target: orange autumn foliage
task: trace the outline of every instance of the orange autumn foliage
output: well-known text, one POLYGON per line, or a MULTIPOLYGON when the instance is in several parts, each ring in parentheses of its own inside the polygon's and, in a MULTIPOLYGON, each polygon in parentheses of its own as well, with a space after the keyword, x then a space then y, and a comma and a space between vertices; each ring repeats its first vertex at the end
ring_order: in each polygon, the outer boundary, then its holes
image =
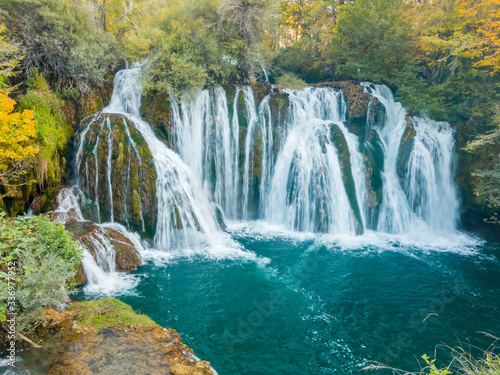
POLYGON ((24 159, 35 156, 38 152, 38 148, 34 145, 37 134, 36 126, 37 122, 34 119, 34 111, 25 110, 22 112, 14 112, 15 101, 9 97, 6 93, 0 91, 0 175, 4 172, 8 171, 12 164, 24 159))
POLYGON ((476 35, 477 41, 474 46, 470 51, 471 55, 478 60, 475 64, 476 67, 483 67, 488 69, 491 76, 500 71, 500 0, 462 0, 459 9, 459 13, 466 26, 474 31, 476 35))

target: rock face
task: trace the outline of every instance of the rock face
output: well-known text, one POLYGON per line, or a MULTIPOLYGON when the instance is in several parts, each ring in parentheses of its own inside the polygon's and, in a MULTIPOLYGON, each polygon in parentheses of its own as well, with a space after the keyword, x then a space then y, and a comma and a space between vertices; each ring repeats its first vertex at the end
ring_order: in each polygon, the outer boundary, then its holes
POLYGON ((404 182, 404 177, 406 176, 412 151, 414 147, 414 140, 417 134, 413 125, 410 118, 407 116, 406 124, 407 126, 404 133, 402 137, 398 158, 397 165, 397 169, 401 184, 405 183, 404 182))
POLYGON ((78 176, 82 190, 92 202, 81 208, 88 211, 86 217, 90 217, 97 222, 115 222, 120 223, 129 229, 150 238, 154 235, 157 217, 156 188, 156 172, 151 154, 145 141, 139 133, 124 116, 109 114, 97 114, 82 124, 76 161, 78 176))
POLYGON ((166 143, 168 147, 173 148, 174 146, 174 132, 171 120, 171 104, 169 99, 165 94, 159 93, 154 94, 147 94, 143 99, 143 105, 141 106, 142 118, 152 125, 158 138, 159 138, 166 143))
POLYGON ((370 103, 374 103, 371 95, 363 92, 363 86, 354 81, 340 81, 336 82, 327 82, 316 85, 319 87, 329 87, 338 90, 342 90, 345 100, 349 118, 352 119, 357 119, 366 117, 370 103))
POLYGON ((41 336, 45 339, 40 349, 30 348, 28 355, 33 358, 43 358, 49 375, 67 375, 100 374, 116 375, 129 374, 144 375, 148 374, 197 375, 214 375, 209 363, 198 359, 190 348, 185 345, 175 330, 163 328, 146 316, 135 313, 131 307, 117 300, 108 298, 103 300, 76 303, 63 313, 52 309, 45 311, 49 328, 42 329, 41 336))
MULTIPOLYGON (((90 221, 78 221, 74 219, 70 219, 65 225, 67 230, 72 231, 74 235, 74 239, 79 241, 92 255, 96 261, 100 261, 100 248, 112 246, 111 247, 115 252, 115 271, 120 272, 131 272, 138 268, 143 263, 135 246, 128 238, 118 231, 111 228, 99 226, 90 221)), ((102 268, 107 268, 104 263, 102 268)), ((108 272, 113 270, 106 269, 108 272)))

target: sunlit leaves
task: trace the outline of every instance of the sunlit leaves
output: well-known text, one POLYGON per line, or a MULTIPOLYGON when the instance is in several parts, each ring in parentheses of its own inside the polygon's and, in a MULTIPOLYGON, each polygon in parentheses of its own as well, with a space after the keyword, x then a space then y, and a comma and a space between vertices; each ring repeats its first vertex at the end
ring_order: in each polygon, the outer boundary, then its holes
POLYGON ((38 152, 38 148, 34 146, 37 133, 35 120, 33 111, 25 110, 21 112, 14 112, 15 101, 8 96, 8 94, 0 92, 0 176, 10 167, 12 163, 24 159, 35 156, 38 152))

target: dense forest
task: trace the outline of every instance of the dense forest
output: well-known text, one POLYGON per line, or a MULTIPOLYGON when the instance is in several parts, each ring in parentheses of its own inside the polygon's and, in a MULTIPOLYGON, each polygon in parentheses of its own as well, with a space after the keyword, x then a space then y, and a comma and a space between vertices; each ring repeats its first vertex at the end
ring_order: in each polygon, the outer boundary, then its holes
MULTIPOLYGON (((73 164, 79 140, 87 165, 94 151, 96 170, 106 162, 109 191, 94 199, 98 208, 111 198, 109 214, 124 213, 120 223, 134 222, 127 229, 149 235, 144 243, 153 243, 159 204, 153 202, 160 187, 155 155, 143 132, 128 129, 126 113, 111 112, 97 120, 92 115, 101 111, 110 101, 117 72, 130 67, 140 67, 139 81, 144 98, 162 96, 168 104, 193 101, 204 88, 229 87, 226 108, 238 101, 239 87, 252 87, 257 96, 266 89, 269 95, 300 90, 308 86, 331 87, 335 82, 384 84, 406 109, 409 128, 402 143, 415 132, 410 116, 449 123, 455 161, 449 162, 459 190, 459 231, 490 232, 497 237, 500 220, 500 0, 0 0, 0 277, 0 344, 7 331, 9 276, 18 280, 18 332, 22 339, 47 322, 41 310, 67 302, 68 290, 82 284, 84 251, 71 233, 42 214, 54 210, 55 197, 71 179, 89 180, 89 167, 85 176, 74 176, 73 164), (131 196, 129 214, 117 199, 113 207, 112 176, 114 172, 125 180, 131 196), (99 142, 100 133, 108 135, 106 150, 99 142), (125 173, 124 151, 127 146, 128 169, 125 173), (31 219, 21 219, 26 213, 35 214, 31 219), (81 126, 91 129, 87 137, 81 126), (91 139, 98 126, 97 140, 91 139), (120 161, 117 173, 112 167, 120 161)), ((328 129, 328 136, 337 137, 342 174, 351 164, 345 136, 328 129)), ((353 190, 347 200, 355 201, 353 173, 341 180, 353 190)), ((423 357, 429 374, 443 374, 428 357, 423 357)), ((224 215, 219 207, 216 231, 225 232, 224 215)), ((179 209, 171 215, 174 223, 168 229, 181 229, 179 209)), ((134 246, 119 230, 107 228, 118 240, 134 246)), ((100 215, 90 230, 104 234, 100 215)), ((235 110, 231 116, 240 117, 241 129, 251 123, 235 110)), ((140 251, 133 252, 137 262, 127 272, 141 265, 140 251)), ((104 309, 125 309, 117 301, 104 309)), ((362 219, 353 233, 361 234, 364 229, 362 219)), ((97 192, 99 171, 92 171, 97 192)), ((326 155, 328 140, 320 139, 326 155)), ((374 164, 367 163, 368 176, 374 164)), ((129 197, 124 192, 124 207, 129 197)), ((254 144, 262 153, 262 144, 254 144)), ((75 221, 85 221, 82 214, 75 221)), ((355 213, 360 218, 362 208, 355 213)))

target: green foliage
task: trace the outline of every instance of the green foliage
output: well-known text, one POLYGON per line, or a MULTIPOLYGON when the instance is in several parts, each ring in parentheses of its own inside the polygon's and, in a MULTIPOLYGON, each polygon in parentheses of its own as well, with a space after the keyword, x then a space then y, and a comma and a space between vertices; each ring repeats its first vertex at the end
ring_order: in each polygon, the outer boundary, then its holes
MULTIPOLYGON (((78 244, 73 241, 69 232, 65 231, 64 226, 53 222, 47 217, 39 216, 24 220, 9 219, 0 213, 0 301, 7 301, 9 286, 15 286, 15 308, 13 312, 17 313, 16 318, 16 329, 20 332, 30 332, 42 319, 42 308, 48 306, 58 306, 67 299, 67 291, 64 286, 75 274, 75 270, 82 257, 82 251, 78 244)), ((0 317, 5 319, 7 312, 7 305, 0 305, 0 317)))
POLYGON ((65 121, 63 111, 64 101, 51 91, 45 79, 35 70, 30 76, 28 82, 29 88, 28 92, 20 97, 19 102, 19 108, 24 109, 33 110, 35 114, 35 119, 37 123, 36 129, 38 134, 37 143, 40 150, 36 158, 36 177, 40 187, 48 183, 60 181, 60 154, 65 149, 73 130, 65 121))
POLYGON ((279 49, 274 56, 273 64, 274 72, 283 74, 289 72, 294 74, 309 83, 317 83, 322 81, 331 79, 334 75, 332 65, 326 61, 320 51, 318 51, 314 42, 304 38, 290 46, 279 49))
POLYGON ((387 81, 399 76, 399 72, 408 62, 410 58, 409 52, 411 43, 411 37, 407 26, 402 21, 401 6, 403 1, 395 0, 360 0, 347 4, 339 14, 338 21, 329 50, 332 60, 335 65, 338 76, 354 78, 362 80, 387 81))
POLYGON ((167 9, 165 17, 157 21, 156 29, 161 30, 159 39, 152 43, 152 51, 147 60, 144 82, 145 90, 156 90, 175 97, 188 96, 201 89, 208 84, 221 84, 238 80, 239 74, 237 67, 230 62, 242 47, 232 40, 216 25, 217 17, 215 5, 212 0, 196 1, 190 0, 177 4, 173 4, 167 9))
POLYGON ((301 90, 305 88, 306 84, 306 82, 301 79, 296 75, 292 73, 285 73, 277 79, 277 87, 281 89, 286 88, 297 90, 301 90))
POLYGON ((42 74, 55 82, 59 89, 69 89, 76 87, 80 93, 88 93, 94 88, 104 85, 106 75, 116 67, 119 56, 117 43, 113 35, 95 27, 91 11, 78 1, 70 0, 0 0, 1 18, 14 39, 23 45, 24 52, 23 66, 28 73, 35 69, 39 69, 42 74))
POLYGON ((8 80, 13 76, 15 76, 22 57, 21 52, 21 46, 8 38, 5 26, 2 24, 0 24, 0 90, 11 89, 8 80))

